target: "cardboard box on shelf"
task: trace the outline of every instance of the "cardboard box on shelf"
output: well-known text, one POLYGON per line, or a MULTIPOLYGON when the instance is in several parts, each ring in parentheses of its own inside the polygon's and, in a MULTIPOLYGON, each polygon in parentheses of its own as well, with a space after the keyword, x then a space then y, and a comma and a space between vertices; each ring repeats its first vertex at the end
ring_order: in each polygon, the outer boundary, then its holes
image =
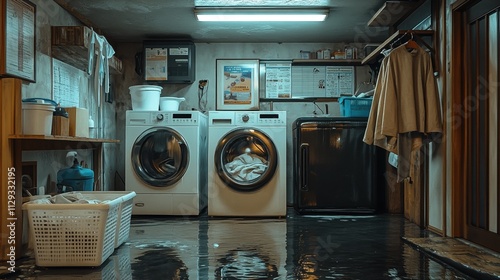
POLYGON ((89 113, 88 109, 82 108, 70 107, 64 109, 68 112, 69 118, 69 136, 82 137, 89 137, 89 113))
POLYGON ((63 136, 69 136, 69 118, 68 118, 61 116, 53 116, 52 125, 52 135, 63 136))

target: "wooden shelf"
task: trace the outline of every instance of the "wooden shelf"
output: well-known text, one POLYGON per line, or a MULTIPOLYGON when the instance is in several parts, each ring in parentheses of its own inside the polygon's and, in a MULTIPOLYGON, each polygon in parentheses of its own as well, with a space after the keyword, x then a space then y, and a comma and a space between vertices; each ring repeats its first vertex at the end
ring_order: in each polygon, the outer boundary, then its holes
POLYGON ((61 149, 64 150, 69 148, 74 149, 78 149, 99 148, 102 144, 107 143, 119 143, 119 140, 111 139, 86 138, 84 137, 58 136, 31 135, 10 135, 8 138, 14 140, 15 143, 21 143, 23 147, 23 150, 57 150, 61 149))
MULTIPOLYGON (((51 26, 52 46, 52 57, 53 57, 86 72, 88 67, 88 52, 90 44, 89 39, 92 30, 85 26, 51 26)), ((108 60, 111 74, 122 74, 122 62, 114 56, 108 60)))
POLYGON ((292 65, 300 65, 304 66, 309 65, 329 65, 336 66, 334 65, 343 66, 362 66, 362 60, 360 59, 351 60, 341 59, 295 59, 293 60, 292 61, 292 65))
POLYGON ((398 30, 388 38, 373 51, 369 54, 362 60, 362 64, 367 64, 378 57, 383 49, 399 38, 401 36, 408 32, 410 32, 418 36, 433 36, 434 32, 433 30, 398 30))
POLYGON ((386 1, 384 5, 374 14, 372 18, 368 21, 367 26, 372 27, 390 27, 395 25, 399 23, 402 19, 406 17, 417 8, 425 1, 386 1))
POLYGON ((108 143, 119 143, 119 140, 112 139, 90 138, 83 137, 61 136, 56 136, 34 135, 11 135, 10 134, 9 139, 19 139, 38 140, 59 141, 89 142, 108 143))
POLYGON ((262 102, 337 102, 339 98, 340 97, 310 97, 308 98, 260 98, 259 101, 262 102))

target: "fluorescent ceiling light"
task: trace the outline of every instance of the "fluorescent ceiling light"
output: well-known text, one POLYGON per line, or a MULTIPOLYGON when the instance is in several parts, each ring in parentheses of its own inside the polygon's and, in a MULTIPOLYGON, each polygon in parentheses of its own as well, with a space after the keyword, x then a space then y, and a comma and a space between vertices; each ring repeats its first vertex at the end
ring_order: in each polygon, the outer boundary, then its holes
POLYGON ((200 8, 194 8, 194 13, 199 21, 324 21, 328 15, 329 9, 294 8, 275 8, 271 7, 255 8, 200 8))

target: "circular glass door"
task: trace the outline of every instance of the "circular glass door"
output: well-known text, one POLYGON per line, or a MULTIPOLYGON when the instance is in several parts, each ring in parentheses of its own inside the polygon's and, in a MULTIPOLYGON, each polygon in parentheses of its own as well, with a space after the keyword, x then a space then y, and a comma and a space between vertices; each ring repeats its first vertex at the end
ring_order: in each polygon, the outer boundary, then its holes
POLYGON ((185 139, 176 131, 167 127, 156 127, 144 131, 136 140, 132 148, 131 158, 134 171, 144 182, 152 186, 159 187, 166 187, 180 180, 185 173, 189 163, 189 151, 185 139))
POLYGON ((215 153, 215 164, 218 175, 228 186, 238 191, 254 191, 259 189, 269 182, 272 178, 275 172, 278 163, 276 147, 270 138, 264 133, 256 129, 246 128, 234 130, 225 135, 218 144, 215 153))

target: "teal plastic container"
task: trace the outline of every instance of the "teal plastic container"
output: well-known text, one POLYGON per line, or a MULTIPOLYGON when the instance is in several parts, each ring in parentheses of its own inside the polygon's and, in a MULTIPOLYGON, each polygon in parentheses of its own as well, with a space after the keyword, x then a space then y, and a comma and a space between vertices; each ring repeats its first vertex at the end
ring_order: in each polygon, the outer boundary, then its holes
POLYGON ((339 100, 341 116, 348 117, 367 117, 369 116, 373 98, 367 98, 347 97, 340 97, 339 100))
POLYGON ((93 170, 86 168, 81 167, 77 160, 75 160, 73 166, 71 167, 59 170, 57 174, 57 185, 59 192, 80 191, 93 191, 94 178, 94 174, 93 170))

